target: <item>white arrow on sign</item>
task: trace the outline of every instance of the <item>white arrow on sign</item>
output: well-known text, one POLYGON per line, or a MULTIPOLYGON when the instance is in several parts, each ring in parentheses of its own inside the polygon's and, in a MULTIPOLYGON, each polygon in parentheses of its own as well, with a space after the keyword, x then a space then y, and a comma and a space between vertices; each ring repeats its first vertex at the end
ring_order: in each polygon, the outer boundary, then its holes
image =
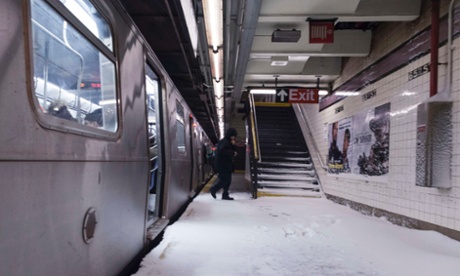
POLYGON ((280 97, 282 102, 284 102, 284 98, 289 95, 288 94, 285 90, 284 90, 282 90, 278 92, 277 95, 278 96, 280 97))

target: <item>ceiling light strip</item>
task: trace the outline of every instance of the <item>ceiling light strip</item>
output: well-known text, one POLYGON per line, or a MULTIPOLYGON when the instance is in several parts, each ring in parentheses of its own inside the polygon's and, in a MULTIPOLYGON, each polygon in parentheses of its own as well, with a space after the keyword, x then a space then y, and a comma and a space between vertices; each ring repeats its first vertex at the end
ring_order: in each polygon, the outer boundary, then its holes
POLYGON ((223 19, 222 0, 203 0, 203 8, 208 45, 210 46, 209 54, 211 61, 211 69, 213 76, 213 83, 215 102, 216 106, 215 106, 218 117, 218 124, 221 138, 223 137, 224 125, 224 90, 223 69, 223 52, 222 48, 223 38, 223 19))

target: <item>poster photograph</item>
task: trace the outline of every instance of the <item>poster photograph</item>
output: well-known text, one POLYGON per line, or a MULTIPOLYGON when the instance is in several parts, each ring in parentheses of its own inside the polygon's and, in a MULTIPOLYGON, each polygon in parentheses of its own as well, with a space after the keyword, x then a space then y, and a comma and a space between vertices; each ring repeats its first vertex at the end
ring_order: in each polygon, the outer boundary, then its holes
POLYGON ((390 124, 390 103, 387 103, 366 112, 360 113, 353 116, 353 128, 354 136, 352 145, 354 153, 351 168, 352 173, 354 174, 370 176, 379 176, 388 174, 389 170, 389 146, 390 124))
POLYGON ((327 167, 328 165, 328 172, 337 174, 340 173, 351 173, 350 161, 352 160, 352 148, 350 147, 352 139, 352 118, 347 118, 333 123, 329 125, 328 132, 328 137, 329 145, 327 167))
POLYGON ((335 174, 343 174, 367 176, 383 176, 388 174, 389 170, 389 146, 390 124, 390 102, 367 111, 356 114, 352 117, 346 118, 328 125, 328 150, 327 163, 328 173, 335 174))

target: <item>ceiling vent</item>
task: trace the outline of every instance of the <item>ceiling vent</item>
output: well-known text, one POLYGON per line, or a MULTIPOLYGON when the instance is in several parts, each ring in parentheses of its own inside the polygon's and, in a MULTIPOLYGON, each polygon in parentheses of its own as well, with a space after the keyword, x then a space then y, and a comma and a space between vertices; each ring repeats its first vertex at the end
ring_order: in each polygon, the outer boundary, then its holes
POLYGON ((291 30, 280 30, 278 29, 274 31, 272 35, 272 42, 284 42, 293 43, 298 42, 301 36, 301 31, 295 29, 291 30))

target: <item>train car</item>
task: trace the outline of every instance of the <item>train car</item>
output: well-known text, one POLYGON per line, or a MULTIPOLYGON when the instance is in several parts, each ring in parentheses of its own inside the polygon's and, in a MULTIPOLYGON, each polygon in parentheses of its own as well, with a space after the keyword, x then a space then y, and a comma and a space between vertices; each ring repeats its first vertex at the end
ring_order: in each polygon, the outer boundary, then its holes
POLYGON ((0 157, 0 275, 116 275, 125 268, 184 206, 212 174, 207 156, 211 143, 164 69, 118 1, 74 0, 7 0, 1 2, 0 17, 0 157))

